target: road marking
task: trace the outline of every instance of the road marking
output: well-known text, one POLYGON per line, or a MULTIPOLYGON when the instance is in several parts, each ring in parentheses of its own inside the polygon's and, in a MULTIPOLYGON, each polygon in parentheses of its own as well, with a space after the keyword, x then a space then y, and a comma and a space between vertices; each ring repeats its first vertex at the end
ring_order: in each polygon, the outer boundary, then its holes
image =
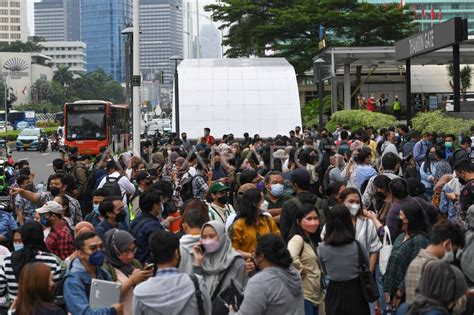
POLYGON ((29 159, 27 156, 26 158, 22 158, 17 161, 28 160, 29 160, 29 159))
POLYGON ((52 166, 54 164, 50 163, 48 164, 45 165, 47 166, 52 166))
POLYGON ((52 153, 43 153, 40 155, 44 156, 49 155, 52 153))

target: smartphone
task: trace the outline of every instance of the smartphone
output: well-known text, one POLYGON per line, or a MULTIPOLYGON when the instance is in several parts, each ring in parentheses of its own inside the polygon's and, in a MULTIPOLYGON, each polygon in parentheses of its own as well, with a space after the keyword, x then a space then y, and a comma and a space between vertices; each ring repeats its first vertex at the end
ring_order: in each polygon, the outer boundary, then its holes
POLYGON ((155 264, 151 263, 145 266, 145 270, 153 270, 155 268, 155 264))
POLYGON ((204 246, 201 244, 200 247, 201 253, 204 254, 206 250, 204 246))

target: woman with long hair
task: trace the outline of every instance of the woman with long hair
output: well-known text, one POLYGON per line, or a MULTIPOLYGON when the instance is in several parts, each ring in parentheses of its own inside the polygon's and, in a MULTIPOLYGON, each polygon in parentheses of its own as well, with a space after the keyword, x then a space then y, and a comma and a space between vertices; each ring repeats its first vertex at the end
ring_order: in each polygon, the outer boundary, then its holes
POLYGON ((326 312, 327 315, 366 315, 370 314, 369 304, 364 297, 359 276, 360 269, 358 244, 356 242, 356 230, 353 223, 353 219, 347 207, 343 205, 339 205, 330 209, 326 224, 326 232, 323 239, 323 243, 319 247, 319 259, 322 267, 329 281, 325 300, 326 312))
POLYGON ((153 273, 153 269, 146 269, 142 270, 142 266, 140 262, 134 258, 137 247, 135 239, 129 232, 116 229, 111 229, 105 235, 105 247, 106 257, 103 268, 110 273, 113 281, 119 282, 122 284, 121 293, 122 298, 121 300, 124 307, 124 315, 132 315, 133 299, 133 288, 140 283, 148 279, 153 273))
POLYGON ((292 259, 290 254, 285 245, 284 241, 278 236, 267 234, 259 238, 254 254, 252 258, 258 272, 247 283, 244 294, 244 298, 239 310, 236 314, 243 315, 272 314, 281 314, 304 315, 304 299, 301 278, 298 272, 292 266, 292 259))
POLYGON ((434 182, 435 182, 434 177, 436 170, 437 160, 436 162, 435 153, 436 149, 435 146, 430 146, 427 150, 424 161, 422 163, 419 170, 422 184, 425 186, 425 191, 424 195, 426 196, 428 200, 431 200, 432 194, 433 196, 434 182))
POLYGON ((67 224, 69 228, 70 229, 71 229, 75 226, 71 217, 71 213, 69 205, 69 200, 66 195, 59 195, 54 198, 54 201, 58 202, 62 207, 62 218, 67 224))
POLYGON ((27 264, 26 264, 21 271, 18 285, 19 288, 17 297, 11 307, 12 314, 17 315, 64 315, 67 313, 54 303, 54 284, 50 267, 43 263, 36 262, 27 264))
POLYGON ((251 253, 254 252, 256 247, 258 238, 266 234, 280 235, 280 231, 277 226, 271 215, 266 215, 262 213, 262 206, 264 199, 263 195, 260 190, 253 188, 245 192, 242 197, 242 206, 239 214, 230 229, 230 237, 232 241, 232 246, 245 258, 251 258, 251 253))
POLYGON ((302 278, 304 295, 305 315, 315 315, 319 313, 319 306, 323 303, 324 299, 323 287, 321 286, 322 278, 322 273, 317 255, 317 251, 319 240, 319 232, 320 224, 317 209, 312 205, 307 204, 297 209, 292 229, 290 233, 290 239, 288 243, 288 249, 292 257, 294 267, 299 271, 302 278))
POLYGON ((389 298, 392 307, 396 308, 404 299, 403 285, 406 272, 411 262, 418 254, 421 248, 426 248, 429 242, 430 225, 427 217, 425 213, 418 203, 413 199, 406 199, 401 204, 400 219, 402 223, 402 233, 395 239, 384 277, 384 291, 389 298))

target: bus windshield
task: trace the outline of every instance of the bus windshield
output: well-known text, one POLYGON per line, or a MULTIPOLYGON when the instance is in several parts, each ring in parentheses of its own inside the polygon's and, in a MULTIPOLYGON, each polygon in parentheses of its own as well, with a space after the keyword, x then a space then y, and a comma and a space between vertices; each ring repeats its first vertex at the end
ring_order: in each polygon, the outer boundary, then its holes
POLYGON ((103 140, 106 138, 105 109, 105 105, 100 104, 98 105, 85 105, 79 104, 77 105, 71 105, 67 108, 66 119, 67 128, 66 133, 68 141, 81 140, 103 140))

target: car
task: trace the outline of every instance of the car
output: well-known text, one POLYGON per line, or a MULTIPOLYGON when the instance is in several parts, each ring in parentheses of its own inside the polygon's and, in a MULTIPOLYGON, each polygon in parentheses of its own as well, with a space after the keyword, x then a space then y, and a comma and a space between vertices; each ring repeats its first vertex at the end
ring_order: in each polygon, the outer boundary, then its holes
MULTIPOLYGON (((450 94, 448 100, 447 99, 445 110, 446 112, 450 112, 454 111, 453 98, 454 100, 454 94, 450 94)), ((464 101, 463 99, 463 95, 461 95, 461 101, 474 102, 474 93, 467 93, 465 96, 464 101)))
POLYGON ((44 138, 48 138, 43 128, 27 128, 22 130, 16 140, 16 145, 17 151, 21 151, 21 149, 25 150, 26 152, 28 149, 32 149, 39 150, 40 148, 40 139, 44 137, 44 138))
MULTIPOLYGON (((5 130, 5 123, 4 121, 0 121, 0 132, 4 132, 5 130)), ((11 126, 10 122, 7 122, 7 131, 11 131, 15 129, 11 126)))

